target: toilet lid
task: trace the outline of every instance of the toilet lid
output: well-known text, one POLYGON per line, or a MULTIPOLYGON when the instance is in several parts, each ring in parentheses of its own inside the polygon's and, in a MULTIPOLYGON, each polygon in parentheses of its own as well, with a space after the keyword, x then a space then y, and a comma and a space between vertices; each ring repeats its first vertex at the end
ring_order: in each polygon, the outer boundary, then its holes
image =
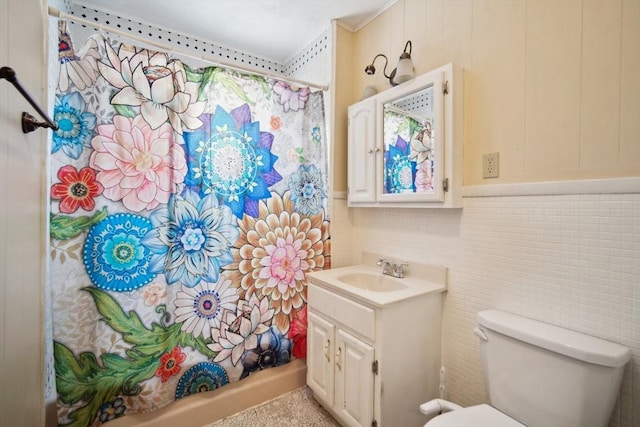
POLYGON ((482 404, 453 411, 443 414, 434 418, 425 425, 425 427, 462 427, 466 426, 475 427, 527 427, 524 425, 494 408, 486 404, 482 404))

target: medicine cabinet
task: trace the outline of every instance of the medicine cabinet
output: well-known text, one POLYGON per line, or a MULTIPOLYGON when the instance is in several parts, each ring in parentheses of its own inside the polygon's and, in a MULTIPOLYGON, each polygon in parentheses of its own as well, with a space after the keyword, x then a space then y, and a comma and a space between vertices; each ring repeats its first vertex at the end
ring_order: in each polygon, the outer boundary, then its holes
POLYGON ((441 207, 456 208, 462 206, 461 188, 462 184, 462 70, 453 64, 449 64, 419 76, 412 80, 349 106, 348 153, 348 205, 354 207, 441 207))

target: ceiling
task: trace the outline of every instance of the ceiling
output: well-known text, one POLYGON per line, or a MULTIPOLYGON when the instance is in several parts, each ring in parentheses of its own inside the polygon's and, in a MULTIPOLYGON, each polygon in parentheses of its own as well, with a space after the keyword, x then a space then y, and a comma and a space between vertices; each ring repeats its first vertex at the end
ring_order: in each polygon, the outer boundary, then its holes
POLYGON ((176 32, 283 64, 325 31, 333 19, 339 19, 341 24, 352 31, 358 29, 381 11, 393 4, 397 0, 135 0, 73 0, 73 3, 93 8, 122 17, 176 32))

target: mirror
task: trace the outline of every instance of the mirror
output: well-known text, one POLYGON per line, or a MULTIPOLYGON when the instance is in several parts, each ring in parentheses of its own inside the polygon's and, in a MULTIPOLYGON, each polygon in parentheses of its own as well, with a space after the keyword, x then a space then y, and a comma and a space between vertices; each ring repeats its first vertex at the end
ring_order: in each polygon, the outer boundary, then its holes
POLYGON ((434 182, 437 167, 436 156, 438 156, 436 142, 436 132, 442 131, 436 127, 437 122, 434 110, 434 85, 432 84, 406 96, 383 104, 383 135, 384 153, 383 170, 384 177, 383 194, 419 193, 425 195, 435 193, 434 182))

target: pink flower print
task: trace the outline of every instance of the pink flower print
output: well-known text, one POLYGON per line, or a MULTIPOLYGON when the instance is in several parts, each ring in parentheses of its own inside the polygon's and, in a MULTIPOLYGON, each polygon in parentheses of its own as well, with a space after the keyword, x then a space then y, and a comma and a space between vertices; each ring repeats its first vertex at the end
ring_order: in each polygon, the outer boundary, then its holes
POLYGON ((176 184, 183 183, 187 170, 184 149, 174 141, 173 127, 167 122, 154 131, 140 115, 132 119, 121 116, 114 116, 114 124, 98 125, 98 135, 92 139, 93 152, 90 158, 90 166, 98 171, 97 179, 105 188, 103 195, 113 201, 122 201, 125 207, 134 212, 139 212, 145 209, 153 210, 160 204, 166 204, 171 193, 175 192, 176 184))
POLYGON ((426 160, 419 164, 416 174, 415 184, 417 192, 426 192, 434 190, 433 189, 432 162, 430 160, 426 160))
POLYGON ((296 288, 296 280, 300 280, 304 279, 304 272, 309 268, 309 264, 305 261, 308 251, 301 249, 302 241, 298 239, 295 242, 292 235, 287 235, 286 238, 278 238, 275 245, 269 245, 265 247, 268 255, 260 260, 262 266, 267 267, 260 270, 260 277, 267 280, 267 287, 277 287, 281 294, 284 294, 289 288, 296 288))
POLYGON ((166 286, 161 283, 152 283, 144 287, 141 294, 146 306, 153 306, 157 305, 166 298, 167 294, 166 286))

